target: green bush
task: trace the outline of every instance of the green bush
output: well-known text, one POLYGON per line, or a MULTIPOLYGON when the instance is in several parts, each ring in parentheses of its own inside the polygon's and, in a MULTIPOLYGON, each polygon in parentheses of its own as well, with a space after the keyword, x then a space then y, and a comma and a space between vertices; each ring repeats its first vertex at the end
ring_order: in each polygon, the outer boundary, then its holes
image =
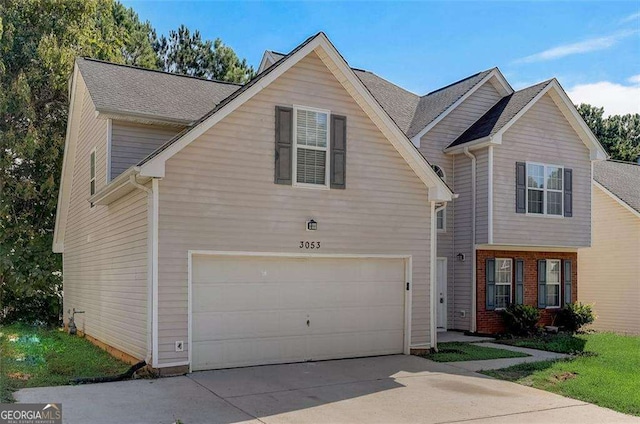
POLYGON ((584 326, 593 322, 596 317, 592 309, 592 305, 576 302, 574 303, 565 304, 557 314, 556 319, 557 324, 565 330, 571 332, 576 332, 584 326))
POLYGON ((537 324, 540 318, 540 313, 538 309, 530 305, 510 304, 502 313, 506 328, 508 333, 514 335, 529 335, 534 334, 537 330, 537 324))

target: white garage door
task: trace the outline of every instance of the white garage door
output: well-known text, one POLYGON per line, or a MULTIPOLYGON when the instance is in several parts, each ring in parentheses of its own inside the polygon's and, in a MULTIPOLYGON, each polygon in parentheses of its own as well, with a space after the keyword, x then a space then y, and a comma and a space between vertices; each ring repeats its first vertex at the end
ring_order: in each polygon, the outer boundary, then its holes
POLYGON ((405 273, 404 259, 367 259, 241 257, 193 255, 192 263, 192 370, 199 370, 243 366, 399 353, 403 353, 404 335, 405 273))

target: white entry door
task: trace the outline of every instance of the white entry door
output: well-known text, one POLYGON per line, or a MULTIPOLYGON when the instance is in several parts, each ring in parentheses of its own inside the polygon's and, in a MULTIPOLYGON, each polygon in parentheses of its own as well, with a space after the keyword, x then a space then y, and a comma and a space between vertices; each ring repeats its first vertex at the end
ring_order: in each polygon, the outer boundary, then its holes
POLYGON ((437 258, 437 324, 438 330, 446 330, 447 326, 447 258, 437 258))
POLYGON ((192 258, 191 286, 192 294, 192 339, 191 348, 192 370, 198 370, 400 353, 404 351, 406 282, 404 260, 381 258, 314 258, 195 255, 192 258))

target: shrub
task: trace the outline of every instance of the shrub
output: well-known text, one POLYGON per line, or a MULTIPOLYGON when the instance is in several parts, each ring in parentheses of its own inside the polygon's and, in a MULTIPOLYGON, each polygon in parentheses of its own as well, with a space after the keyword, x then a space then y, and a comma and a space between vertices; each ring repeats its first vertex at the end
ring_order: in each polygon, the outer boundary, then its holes
POLYGON ((530 305, 510 304, 503 312, 502 314, 508 333, 515 335, 530 335, 536 332, 537 328, 536 326, 540 318, 540 313, 538 309, 530 305))
POLYGON ((596 317, 592 309, 592 305, 576 302, 574 303, 569 303, 564 305, 561 310, 557 312, 556 320, 559 326, 563 327, 565 331, 576 332, 585 325, 592 323, 596 317))

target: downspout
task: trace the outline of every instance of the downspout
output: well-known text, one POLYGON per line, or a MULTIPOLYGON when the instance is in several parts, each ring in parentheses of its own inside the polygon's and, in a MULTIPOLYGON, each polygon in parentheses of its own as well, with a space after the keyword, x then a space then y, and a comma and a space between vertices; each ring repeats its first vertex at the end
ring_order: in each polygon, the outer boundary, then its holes
POLYGON ((477 292, 476 269, 476 188, 476 157, 470 152, 468 147, 465 147, 463 151, 465 155, 471 159, 471 170, 472 190, 471 192, 472 198, 471 202, 472 206, 471 210, 472 214, 472 235, 471 239, 472 259, 472 289, 471 298, 472 302, 471 307, 471 332, 475 334, 477 327, 476 319, 477 309, 477 292))
POLYGON ((153 301, 153 257, 152 253, 154 240, 153 239, 153 225, 152 227, 153 217, 154 201, 153 190, 137 182, 136 178, 136 174, 131 174, 129 182, 135 187, 147 193, 147 210, 148 214, 147 223, 147 294, 147 353, 145 359, 146 364, 150 364, 153 356, 152 338, 153 318, 153 309, 152 305, 153 301))

